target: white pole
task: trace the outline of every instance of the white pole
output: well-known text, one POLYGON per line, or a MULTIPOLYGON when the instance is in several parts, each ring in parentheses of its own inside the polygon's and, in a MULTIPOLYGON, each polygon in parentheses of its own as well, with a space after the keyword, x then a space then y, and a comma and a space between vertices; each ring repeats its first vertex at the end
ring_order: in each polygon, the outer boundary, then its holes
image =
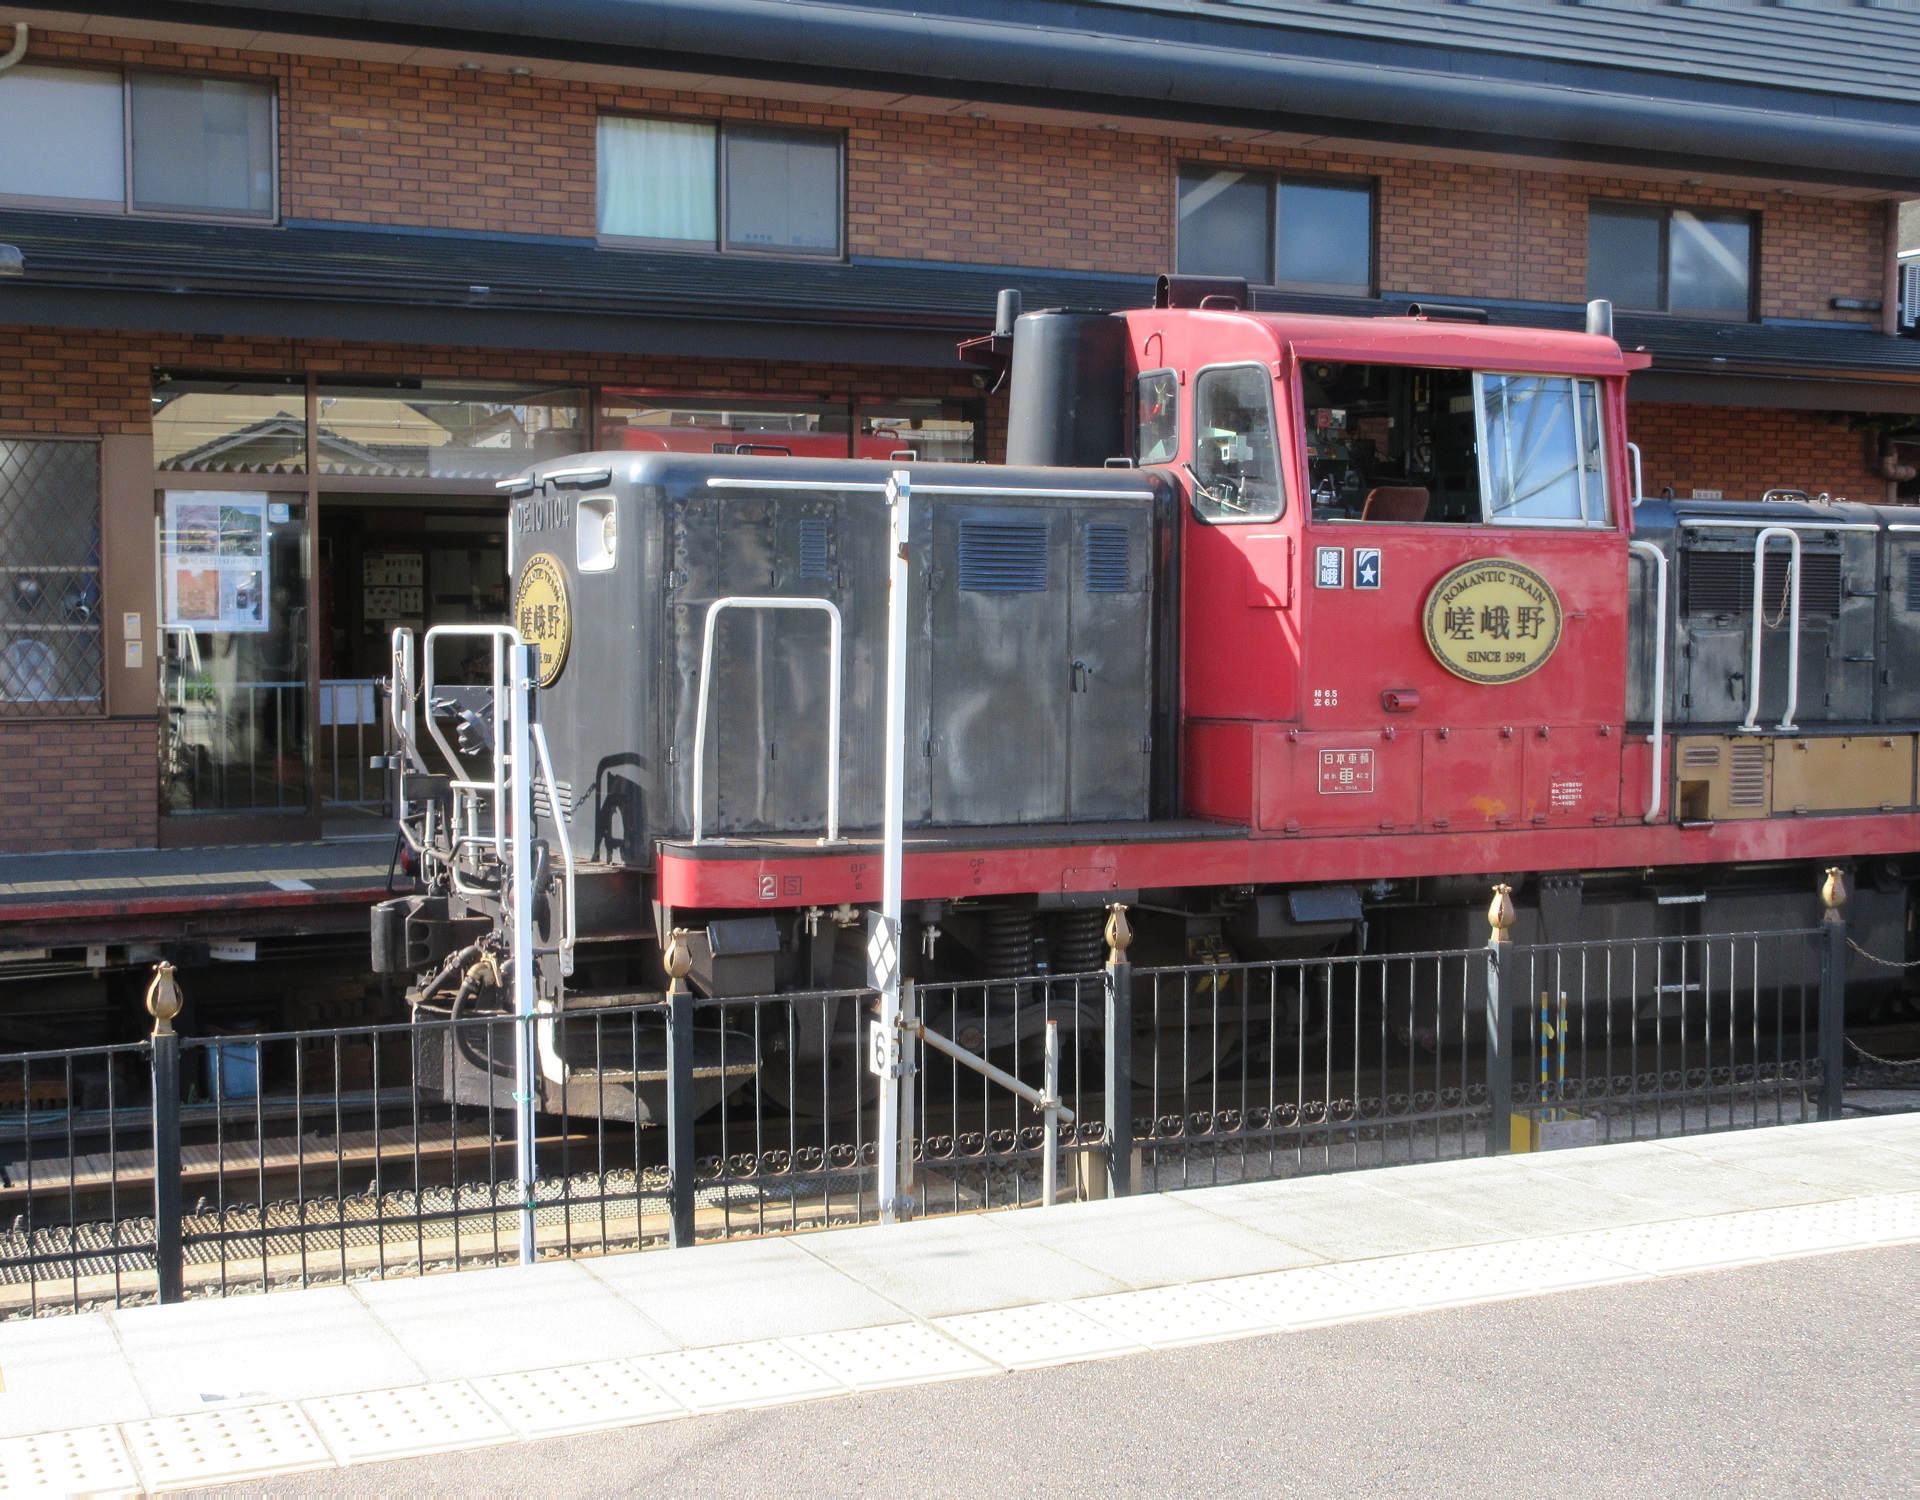
MULTIPOLYGON (((909 587, 910 473, 896 469, 888 480, 887 497, 890 513, 889 576, 885 702, 885 757, 881 943, 890 956, 880 972, 881 1032, 888 1041, 887 1056, 898 1060, 904 1050, 898 1045, 903 954, 901 946, 908 595, 909 587)), ((902 1129, 899 1068, 897 1060, 883 1069, 877 1165, 881 1223, 896 1222, 902 1129)))
POLYGON ((1045 1031, 1043 1089, 1045 1099, 1042 1177, 1042 1206, 1053 1207, 1057 1199, 1059 1067, 1059 1024, 1057 1020, 1048 1019, 1045 1031))
MULTIPOLYGON (((507 691, 496 699, 509 719, 507 734, 499 738, 496 754, 505 753, 508 765, 496 768, 496 777, 505 772, 510 870, 509 911, 515 1021, 514 1092, 516 1127, 516 1175, 520 1186, 519 1257, 522 1264, 532 1264, 536 1257, 533 1199, 535 1176, 534 1022, 536 989, 531 887, 534 835, 531 800, 531 762, 530 707, 534 673, 531 648, 520 644, 507 644, 507 691)), ((496 682, 499 678, 498 649, 496 645, 496 682)))

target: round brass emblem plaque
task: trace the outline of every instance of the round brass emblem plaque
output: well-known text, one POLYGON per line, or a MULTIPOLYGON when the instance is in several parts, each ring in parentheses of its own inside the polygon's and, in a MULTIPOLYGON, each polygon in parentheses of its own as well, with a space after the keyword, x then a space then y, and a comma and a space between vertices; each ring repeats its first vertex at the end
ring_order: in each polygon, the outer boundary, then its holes
POLYGON ((514 621, 525 643, 539 647, 537 686, 542 689, 550 688, 564 668, 570 643, 571 623, 567 587, 562 565, 552 554, 538 553, 528 558, 522 568, 515 594, 514 621))
POLYGON ((1503 684, 1526 677, 1544 664, 1556 648, 1562 629, 1562 607, 1550 583, 1534 569, 1507 559, 1489 558, 1466 563, 1449 571, 1432 588, 1423 611, 1426 638, 1435 658, 1449 671, 1466 680, 1484 684, 1503 684))

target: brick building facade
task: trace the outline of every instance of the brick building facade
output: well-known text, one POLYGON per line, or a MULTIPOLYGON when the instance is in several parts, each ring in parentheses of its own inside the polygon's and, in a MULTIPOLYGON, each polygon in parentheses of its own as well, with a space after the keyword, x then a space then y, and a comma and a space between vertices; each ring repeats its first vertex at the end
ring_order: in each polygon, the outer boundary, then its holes
MULTIPOLYGON (((1098 108, 1084 96, 963 93, 948 80, 801 80, 789 70, 741 66, 740 76, 447 37, 431 47, 289 12, 285 36, 236 33, 174 5, 167 21, 74 18, 12 9, 30 28, 22 67, 197 78, 264 85, 273 99, 274 211, 255 223, 196 223, 192 214, 92 216, 0 194, 0 244, 19 245, 21 276, 0 280, 0 440, 103 441, 98 608, 104 631, 101 690, 74 709, 10 714, 0 705, 0 851, 142 846, 186 834, 162 792, 156 496, 201 483, 233 490, 244 474, 155 478, 156 380, 303 382, 311 412, 316 390, 503 381, 584 392, 591 411, 605 389, 661 392, 660 401, 789 402, 854 413, 862 401, 945 403, 974 413, 980 453, 997 457, 1006 413, 949 353, 956 335, 981 331, 995 279, 1024 280, 1051 301, 1123 306, 1179 262, 1182 168, 1365 187, 1371 192, 1368 308, 1387 312, 1413 296, 1485 304, 1497 319, 1573 319, 1594 288, 1589 209, 1597 200, 1743 218, 1752 227, 1749 315, 1724 330, 1647 318, 1623 329, 1622 342, 1647 336, 1655 367, 1629 389, 1647 491, 1755 496, 1776 483, 1872 501, 1891 498, 1882 440, 1891 419, 1920 411, 1915 345, 1887 336, 1896 208, 1905 186, 1782 163, 1595 146, 1501 147, 1468 132, 1408 127, 1395 139, 1293 121, 1260 125, 1243 110, 1098 108), (710 253, 688 256, 670 325, 643 321, 647 288, 620 287, 620 306, 546 282, 503 312, 494 288, 545 272, 515 269, 514 256, 574 256, 551 266, 641 282, 641 259, 601 238, 599 122, 609 116, 829 132, 841 145, 844 192, 836 253, 804 260, 710 253), (436 261, 480 267, 422 313, 394 270, 376 296, 352 272, 324 287, 288 257, 308 244, 350 267, 357 253, 369 285, 411 255, 405 274, 424 284, 436 261), (913 317, 863 302, 864 289, 911 284, 913 317), (810 276, 825 286, 802 311, 767 310, 810 276), (140 618, 143 650, 121 638, 122 622, 140 618)), ((490 491, 291 472, 260 483, 262 494, 306 496, 309 533, 334 506, 491 504, 490 491)), ((1260 305, 1286 305, 1295 293, 1277 283, 1260 305)))

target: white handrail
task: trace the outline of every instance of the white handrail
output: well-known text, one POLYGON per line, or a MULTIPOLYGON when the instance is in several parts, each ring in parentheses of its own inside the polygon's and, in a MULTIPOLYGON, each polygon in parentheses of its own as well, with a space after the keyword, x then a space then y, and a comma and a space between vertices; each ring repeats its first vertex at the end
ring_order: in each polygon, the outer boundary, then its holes
MULTIPOLYGON (((506 857, 506 832, 500 810, 508 791, 504 770, 507 753, 506 735, 510 726, 502 722, 500 710, 510 678, 509 663, 503 659, 502 646, 509 652, 526 644, 517 629, 510 625, 446 625, 429 628, 423 640, 422 695, 426 702, 426 724, 452 771, 451 785, 457 792, 487 792, 493 797, 495 813, 492 840, 496 857, 506 857), (468 775, 466 765, 439 729, 433 710, 435 639, 444 637, 487 639, 491 644, 491 703, 495 708, 493 774, 491 781, 478 781, 468 775)), ((475 817, 463 834, 456 815, 454 838, 479 838, 475 817)), ((471 818, 478 810, 470 805, 468 811, 471 818)))
POLYGON ((840 612, 832 601, 818 598, 760 596, 726 596, 709 604, 704 627, 694 744, 692 843, 704 842, 705 749, 710 697, 712 660, 718 617, 727 609, 800 610, 823 612, 829 617, 830 635, 827 777, 827 831, 824 843, 839 841, 839 776, 841 701, 842 624, 840 612))
POLYGON ((1652 748, 1652 766, 1648 808, 1643 817, 1644 823, 1653 824, 1661 814, 1665 781, 1664 770, 1664 711, 1667 694, 1666 671, 1666 642, 1668 579, 1667 555, 1655 544, 1641 539, 1629 542, 1631 552, 1652 560, 1656 575, 1655 644, 1653 717, 1650 741, 1652 748))
POLYGON ((1630 505, 1637 507, 1644 497, 1642 457, 1638 443, 1628 442, 1627 447, 1631 460, 1633 480, 1633 492, 1630 505))
POLYGON ((535 719, 530 726, 539 772, 546 785, 549 809, 565 872, 564 929, 555 946, 561 961, 562 976, 570 976, 573 970, 576 935, 575 864, 566 822, 566 811, 558 782, 555 776, 543 726, 535 719))
POLYGON ((1764 593, 1766 546, 1775 537, 1787 538, 1791 545, 1789 580, 1790 624, 1787 700, 1782 720, 1776 727, 1777 732, 1793 732, 1797 727, 1793 721, 1797 706, 1799 659, 1801 561, 1801 542, 1797 530, 1784 526, 1768 526, 1757 533, 1754 548, 1753 605, 1749 705, 1746 717, 1739 728, 1742 733, 1759 733, 1758 717, 1761 693, 1762 642, 1765 607, 1764 593))

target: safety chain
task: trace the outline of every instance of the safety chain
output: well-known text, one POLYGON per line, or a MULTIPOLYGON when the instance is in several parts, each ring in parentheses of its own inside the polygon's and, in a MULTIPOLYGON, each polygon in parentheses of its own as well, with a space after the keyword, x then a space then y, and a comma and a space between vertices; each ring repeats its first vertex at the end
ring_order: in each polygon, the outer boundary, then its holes
POLYGON ((1920 967, 1920 960, 1905 962, 1885 959, 1866 950, 1849 936, 1847 940, 1848 946, 1861 956, 1873 962, 1889 968, 1898 969, 1910 969, 1920 967))
POLYGON ((1867 1050, 1848 1037, 1845 1043, 1852 1051, 1872 1064, 1894 1070, 1912 1070, 1920 1067, 1920 1059, 1897 1060, 1884 1058, 1867 1050))

